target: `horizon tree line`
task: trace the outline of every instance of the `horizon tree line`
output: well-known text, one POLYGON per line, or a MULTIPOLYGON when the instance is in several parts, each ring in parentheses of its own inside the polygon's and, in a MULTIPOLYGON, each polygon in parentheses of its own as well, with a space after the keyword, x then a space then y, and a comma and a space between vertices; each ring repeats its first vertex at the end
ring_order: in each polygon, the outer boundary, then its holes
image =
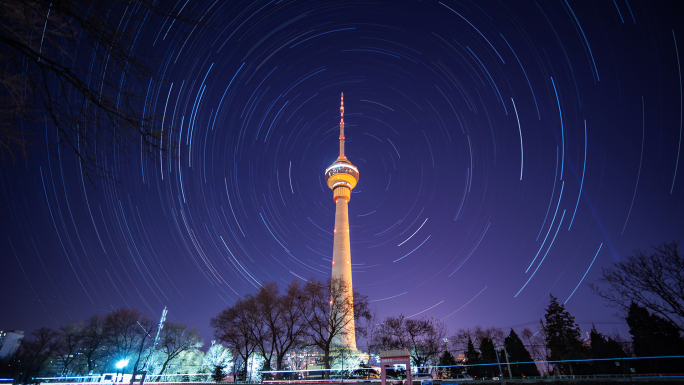
MULTIPOLYGON (((44 327, 33 331, 14 356, 2 363, 1 373, 10 373, 17 383, 31 383, 33 377, 50 370, 52 375, 66 375, 111 372, 113 361, 123 357, 131 358, 130 372, 145 368, 158 379, 172 366, 185 359, 194 362, 204 380, 224 378, 226 371, 234 372, 234 380, 246 380, 250 363, 257 362, 263 379, 275 377, 268 372, 302 368, 291 358, 305 351, 321 357, 321 366, 327 369, 345 362, 351 355, 348 348, 333 345, 335 338, 347 332, 347 312, 354 311, 356 335, 361 337, 370 356, 377 358, 381 350, 407 349, 418 372, 433 372, 437 377, 448 378, 462 372, 478 377, 598 374, 658 373, 678 372, 684 365, 683 310, 684 300, 676 285, 684 282, 684 258, 679 254, 677 242, 654 247, 652 255, 637 250, 624 261, 604 270, 599 281, 608 285, 603 291, 596 285, 591 285, 593 291, 619 309, 630 330, 630 340, 618 335, 607 336, 597 331, 595 325, 584 339, 575 318, 552 296, 538 330, 523 329, 520 336, 512 328, 506 337, 502 328, 461 329, 450 335, 444 323, 434 318, 413 319, 402 314, 380 320, 376 313, 370 311, 367 297, 355 291, 352 301, 344 295, 346 288, 344 281, 333 279, 323 282, 312 278, 303 284, 295 279, 282 291, 275 282, 265 282, 256 294, 248 294, 210 320, 216 339, 205 355, 198 349, 204 344, 196 329, 177 322, 165 321, 156 351, 152 347, 157 323, 135 309, 118 309, 103 316, 95 315, 84 321, 69 322, 54 330, 44 327), (671 358, 635 359, 634 358, 667 356, 671 358)), ((289 377, 279 372, 277 378, 289 377)))
POLYGON ((18 350, 11 356, 1 362, 0 374, 13 378, 15 383, 32 384, 36 376, 47 374, 55 376, 81 376, 120 371, 114 367, 116 361, 128 359, 127 372, 132 372, 152 367, 162 375, 168 368, 171 361, 178 358, 184 352, 201 347, 203 343, 197 328, 176 321, 166 320, 160 332, 158 342, 155 350, 153 344, 157 331, 158 323, 136 309, 121 308, 110 312, 103 316, 96 314, 83 321, 71 321, 59 326, 57 330, 46 327, 42 327, 31 332, 22 342, 18 350))

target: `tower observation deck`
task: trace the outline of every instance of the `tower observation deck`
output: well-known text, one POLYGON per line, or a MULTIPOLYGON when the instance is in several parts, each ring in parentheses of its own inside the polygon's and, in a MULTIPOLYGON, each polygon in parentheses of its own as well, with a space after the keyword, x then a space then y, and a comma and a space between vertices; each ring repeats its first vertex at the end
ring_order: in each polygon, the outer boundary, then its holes
MULTIPOLYGON (((340 113, 341 113, 339 144, 340 148, 339 157, 325 171, 325 176, 328 187, 333 190, 333 197, 336 204, 334 240, 333 245, 332 279, 343 279, 347 286, 345 295, 350 299, 349 303, 353 303, 352 271, 351 266, 348 209, 348 203, 351 197, 351 192, 359 180, 359 171, 346 157, 344 153, 344 107, 342 94, 340 113)), ((346 331, 333 340, 333 345, 344 347, 356 350, 354 323, 353 311, 345 314, 346 331)))

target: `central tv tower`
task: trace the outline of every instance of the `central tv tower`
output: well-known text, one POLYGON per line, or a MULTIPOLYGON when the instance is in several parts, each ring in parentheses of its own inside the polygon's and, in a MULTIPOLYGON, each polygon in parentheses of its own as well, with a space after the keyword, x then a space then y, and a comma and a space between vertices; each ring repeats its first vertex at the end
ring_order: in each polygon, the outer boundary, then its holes
MULTIPOLYGON (((333 197, 336 204, 332 275, 332 279, 342 279, 347 285, 345 296, 350 299, 349 303, 353 303, 352 271, 351 266, 348 209, 348 203, 350 199, 352 190, 357 184, 359 177, 358 169, 347 159, 344 153, 344 106, 342 93, 340 111, 341 115, 339 145, 339 156, 334 163, 325 170, 325 176, 328 187, 333 190, 333 197)), ((332 341, 334 345, 341 346, 356 350, 354 322, 353 311, 346 314, 345 323, 347 327, 347 331, 332 341)))

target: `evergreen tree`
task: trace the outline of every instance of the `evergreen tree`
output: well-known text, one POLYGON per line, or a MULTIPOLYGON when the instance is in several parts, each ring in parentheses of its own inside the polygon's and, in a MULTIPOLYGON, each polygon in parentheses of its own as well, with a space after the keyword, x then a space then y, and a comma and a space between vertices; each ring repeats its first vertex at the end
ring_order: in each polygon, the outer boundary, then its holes
POLYGON ((213 372, 212 377, 215 382, 218 383, 222 382, 225 378, 226 376, 224 370, 225 367, 220 365, 216 365, 213 372))
MULTIPOLYGON (((565 309, 564 305, 559 304, 556 297, 550 295, 550 303, 545 315, 546 325, 546 341, 549 352, 548 360, 553 361, 582 359, 586 357, 586 350, 583 345, 579 325, 575 323, 574 317, 565 309)), ((581 374, 580 365, 572 362, 563 362, 554 364, 559 374, 581 374)))
POLYGON ((455 359, 451 353, 446 349, 440 358, 438 366, 441 366, 438 370, 438 374, 440 378, 444 378, 448 379, 450 378, 454 378, 456 373, 456 369, 454 366, 458 364, 455 359))
POLYGON ((481 366, 469 366, 472 365, 477 365, 481 364, 481 357, 479 352, 475 349, 471 339, 469 336, 468 340, 467 349, 465 352, 465 359, 468 366, 467 373, 473 377, 482 377, 481 366))
MULTIPOLYGON (((630 306, 626 320, 629 326, 633 344, 634 354, 638 357, 645 357, 679 355, 684 355, 684 342, 677 327, 669 321, 654 314, 650 314, 646 308, 633 303, 630 306)), ((684 365, 684 359, 653 359, 651 360, 637 360, 633 366, 641 373, 680 373, 684 365)))
POLYGON ((522 341, 512 328, 508 336, 504 340, 505 349, 508 354, 508 361, 511 366, 512 377, 541 376, 535 363, 531 363, 533 360, 530 353, 525 347, 522 341), (513 363, 524 362, 523 364, 515 364, 513 363))
MULTIPOLYGON (((592 326, 590 337, 591 344, 590 353, 592 358, 600 359, 615 358, 619 359, 625 357, 626 355, 620 343, 611 338, 607 338, 596 330, 595 326, 592 326)), ((616 361, 596 361, 592 363, 592 369, 595 374, 620 374, 624 373, 620 360, 616 361), (615 364, 617 361, 618 365, 615 364)))
POLYGON ((494 345, 492 340, 486 337, 481 340, 480 346, 481 362, 484 364, 491 364, 482 367, 482 373, 484 377, 493 377, 499 374, 498 366, 496 365, 497 361, 497 351, 494 345))

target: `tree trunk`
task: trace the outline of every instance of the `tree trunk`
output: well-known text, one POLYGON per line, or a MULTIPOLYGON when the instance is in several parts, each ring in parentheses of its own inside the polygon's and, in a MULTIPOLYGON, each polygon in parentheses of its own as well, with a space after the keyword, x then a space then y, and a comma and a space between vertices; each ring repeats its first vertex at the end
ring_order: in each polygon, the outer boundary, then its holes
POLYGON ((241 379, 243 381, 247 381, 249 359, 249 356, 252 354, 249 354, 245 356, 241 354, 240 355, 240 356, 243 360, 243 367, 241 379))
MULTIPOLYGON (((269 357, 267 360, 266 358, 263 364, 262 369, 265 367, 268 368, 269 372, 271 369, 271 360, 269 357)), ((271 373, 266 374, 269 376, 273 376, 273 374, 271 373)), ((262 376, 262 381, 263 379, 263 374, 262 376)))
POLYGON ((93 370, 93 363, 91 357, 92 359, 92 354, 88 354, 90 355, 87 355, 87 360, 88 374, 90 374, 93 370))
POLYGON ((140 359, 142 355, 143 350, 146 338, 146 336, 144 336, 141 341, 140 346, 135 364, 134 365, 133 372, 139 371, 138 370, 138 366, 140 362, 140 359))
POLYGON ((156 383, 157 382, 159 382, 162 374, 163 374, 166 369, 167 365, 174 357, 169 357, 164 363, 157 377, 156 383))
POLYGON ((276 357, 276 371, 277 369, 276 378, 274 379, 279 379, 283 378, 282 374, 279 372, 281 371, 283 366, 282 363, 282 362, 284 358, 284 354, 278 354, 276 357))
POLYGON ((324 366, 326 370, 324 376, 325 379, 329 379, 330 377, 330 373, 329 369, 331 368, 330 363, 330 354, 329 349, 326 349, 324 353, 324 366))

